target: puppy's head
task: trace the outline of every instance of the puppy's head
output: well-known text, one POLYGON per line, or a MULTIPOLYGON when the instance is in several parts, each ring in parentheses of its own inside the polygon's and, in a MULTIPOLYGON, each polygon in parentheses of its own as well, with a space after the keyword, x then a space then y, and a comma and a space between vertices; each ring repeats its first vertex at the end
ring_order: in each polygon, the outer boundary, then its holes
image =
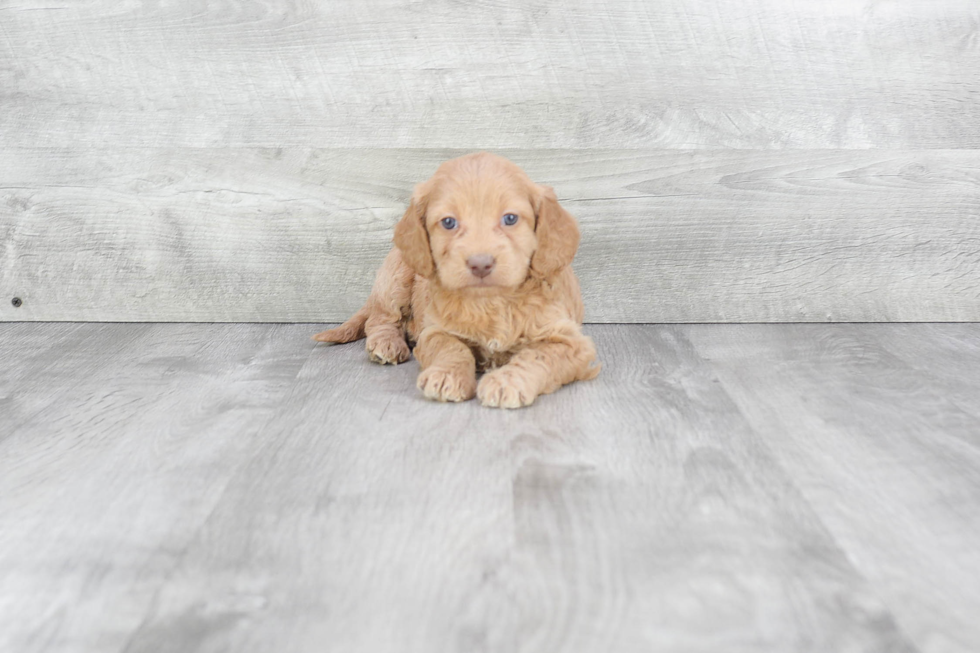
POLYGON ((530 276, 547 278, 571 262, 578 247, 579 232, 574 219, 560 206, 552 189, 534 184, 520 168, 504 158, 486 153, 477 153, 444 162, 430 179, 417 186, 408 209, 396 227, 394 241, 407 264, 421 275, 435 280, 446 289, 482 292, 517 288, 530 276))

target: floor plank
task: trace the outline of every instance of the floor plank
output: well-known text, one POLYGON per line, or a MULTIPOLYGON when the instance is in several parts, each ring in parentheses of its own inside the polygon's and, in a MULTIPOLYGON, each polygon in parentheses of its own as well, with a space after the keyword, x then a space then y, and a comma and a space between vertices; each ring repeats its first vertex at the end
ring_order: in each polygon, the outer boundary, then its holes
POLYGON ((3 340, 29 348, 39 332, 46 334, 37 356, 53 360, 51 365, 16 366, 3 370, 5 402, 16 410, 0 415, 0 588, 0 651, 118 651, 144 615, 155 592, 215 504, 310 351, 304 329, 277 325, 127 325, 77 325, 69 330, 57 325, 6 325, 3 340))
POLYGON ((710 359, 724 386, 761 438, 770 446, 854 564, 878 588, 903 629, 923 651, 976 651, 980 640, 980 547, 980 356, 980 324, 963 325, 853 325, 840 329, 821 329, 803 325, 768 326, 750 325, 721 330, 698 326, 688 327, 700 353, 710 359))
POLYGON ((29 328, 22 324, 0 324, 0 360, 4 361, 0 377, 1 441, 15 433, 18 427, 41 414, 60 400, 64 394, 79 387, 88 388, 114 374, 116 365, 146 348, 146 337, 151 328, 147 325, 130 325, 100 328, 74 323, 59 324, 45 323, 29 328))
POLYGON ((414 362, 390 371, 369 364, 359 346, 323 349, 308 361, 264 446, 231 486, 155 602, 154 610, 130 642, 129 651, 316 650, 328 643, 344 651, 671 651, 912 650, 870 587, 853 567, 676 329, 613 328, 595 329, 607 368, 600 382, 577 385, 541 400, 533 410, 509 413, 483 409, 474 403, 444 406, 426 402, 413 390, 414 362))
POLYGON ((369 364, 361 344, 326 347, 307 340, 321 325, 66 325, 0 324, 0 354, 19 351, 18 363, 0 369, 4 413, 0 417, 0 649, 23 651, 502 651, 971 651, 980 643, 972 618, 978 607, 977 523, 980 504, 980 410, 969 394, 979 387, 980 325, 757 325, 589 326, 605 366, 598 380, 567 387, 516 413, 426 402, 414 390, 415 361, 393 368, 369 364))

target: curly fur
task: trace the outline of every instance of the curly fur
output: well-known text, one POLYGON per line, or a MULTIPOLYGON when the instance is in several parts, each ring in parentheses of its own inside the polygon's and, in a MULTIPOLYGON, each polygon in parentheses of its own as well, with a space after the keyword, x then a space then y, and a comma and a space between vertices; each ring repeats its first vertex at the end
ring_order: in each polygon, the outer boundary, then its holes
POLYGON ((365 306, 341 326, 313 336, 317 341, 339 343, 367 337, 366 347, 372 361, 394 365, 410 358, 409 341, 421 368, 417 384, 425 397, 440 401, 463 401, 477 396, 484 405, 511 408, 530 405, 539 396, 574 381, 595 378, 600 370, 593 341, 581 333, 583 309, 578 282, 570 265, 578 247, 579 232, 573 217, 561 207, 551 187, 535 185, 518 166, 497 155, 477 153, 444 162, 430 179, 417 186, 407 210, 395 228, 394 246, 377 274, 372 292, 365 306), (479 276, 470 268, 475 256, 493 258, 493 268, 487 276, 479 276), (500 221, 506 212, 518 215, 518 223, 509 226, 500 221), (441 222, 446 216, 456 219, 456 227, 447 230, 441 222))

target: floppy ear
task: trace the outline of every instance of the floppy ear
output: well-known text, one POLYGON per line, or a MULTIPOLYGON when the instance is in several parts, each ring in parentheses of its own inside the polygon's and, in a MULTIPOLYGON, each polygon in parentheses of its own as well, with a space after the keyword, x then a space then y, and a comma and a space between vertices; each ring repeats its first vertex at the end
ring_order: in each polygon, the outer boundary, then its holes
POLYGON ((427 188, 420 183, 413 194, 410 205, 399 222, 395 225, 394 236, 394 244, 401 251, 403 259, 416 273, 424 277, 431 277, 435 271, 434 261, 431 252, 428 233, 425 226, 425 218, 428 195, 427 188))
POLYGON ((535 230, 537 241, 537 249, 531 259, 531 271, 541 277, 547 278, 571 263, 577 250, 580 238, 580 234, 574 218, 559 205, 553 189, 547 186, 538 186, 538 200, 535 204, 536 210, 535 230))

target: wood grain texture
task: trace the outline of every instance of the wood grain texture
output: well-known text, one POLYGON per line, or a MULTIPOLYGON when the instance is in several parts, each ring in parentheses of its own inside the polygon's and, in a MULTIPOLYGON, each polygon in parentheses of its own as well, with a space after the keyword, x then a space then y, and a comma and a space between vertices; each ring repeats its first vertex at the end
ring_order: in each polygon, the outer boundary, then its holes
MULTIPOLYGON (((584 237, 575 265, 582 283, 588 322, 971 321, 980 317, 980 153, 967 150, 924 151, 716 152, 503 150, 537 181, 555 186, 562 203, 579 219, 584 237)), ((0 163, 0 289, 0 320, 326 321, 347 319, 363 302, 412 188, 458 150, 135 149, 9 149, 0 163), (19 309, 9 303, 15 294, 25 301, 19 309)))
MULTIPOLYGON (((33 350, 32 357, 88 359, 92 376, 70 380, 59 404, 22 423, 0 445, 0 643, 17 651, 372 651, 773 651, 955 652, 976 650, 980 636, 972 622, 980 579, 975 562, 979 411, 959 408, 955 375, 938 367, 952 357, 965 369, 978 369, 978 325, 590 326, 605 366, 598 380, 569 386, 517 412, 427 402, 416 392, 414 361, 394 368, 370 364, 361 346, 316 347, 306 337, 320 325, 1 325, 0 344, 33 350), (112 339, 126 344, 118 356, 99 351, 112 339)), ((28 369, 5 368, 18 374, 12 397, 38 392, 28 369)), ((963 393, 980 389, 975 371, 960 384, 963 393)))
POLYGON ((518 148, 980 148, 980 78, 980 6, 972 0, 938 0, 931 2, 720 0, 692 4, 686 0, 579 0, 558 5, 542 0, 521 3, 393 0, 301 3, 268 1, 132 3, 52 0, 40 5, 0 2, 0 147, 61 147, 70 142, 85 147, 258 146, 518 148))
MULTIPOLYGON (((34 420, 42 419, 74 388, 98 380, 99 367, 95 362, 103 355, 108 362, 135 356, 146 347, 144 339, 151 326, 97 330, 77 324, 68 323, 59 325, 38 325, 37 329, 26 331, 9 331, 16 334, 15 338, 0 337, 0 360, 4 360, 3 373, 0 377, 0 412, 3 428, 0 428, 0 442, 14 435, 20 427, 34 420)), ((113 374, 112 368, 101 368, 113 374)))
POLYGON ((726 330, 697 326, 687 329, 699 352, 711 361, 721 382, 757 434, 767 443, 857 568, 879 591, 903 630, 921 651, 972 652, 980 646, 980 547, 980 427, 980 325, 854 325, 842 330, 807 325, 741 326, 726 330))
POLYGON ((254 450, 256 439, 309 353, 309 347, 297 347, 298 330, 276 325, 31 325, 0 325, 0 342, 8 355, 0 369, 0 650, 25 653, 37 651, 119 651, 141 621, 156 592, 221 495, 227 483, 254 450))

